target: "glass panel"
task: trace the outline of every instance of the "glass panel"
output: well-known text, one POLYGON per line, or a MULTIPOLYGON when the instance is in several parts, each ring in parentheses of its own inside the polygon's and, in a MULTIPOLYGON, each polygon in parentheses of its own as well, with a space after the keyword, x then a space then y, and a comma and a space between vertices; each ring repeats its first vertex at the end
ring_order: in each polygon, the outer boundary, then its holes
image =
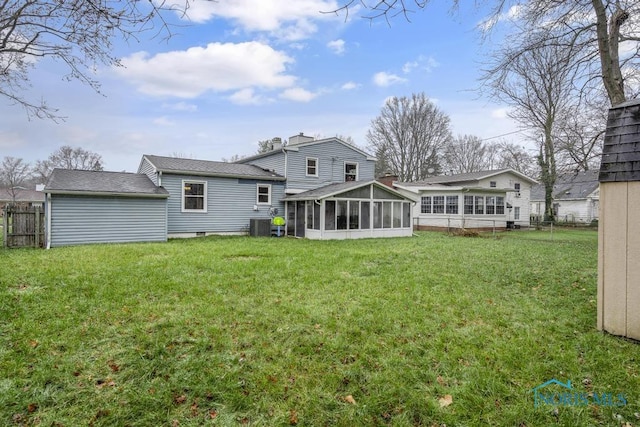
POLYGON ((446 208, 446 212, 449 214, 458 214, 458 201, 459 197, 457 195, 455 196, 446 196, 446 201, 447 205, 446 208))
POLYGON ((466 195, 464 197, 464 214, 466 215, 473 214, 474 208, 474 196, 470 196, 466 195))
POLYGON ((312 228, 313 224, 313 219, 314 221, 313 214, 314 213, 313 206, 314 202, 312 201, 307 201, 306 204, 306 214, 307 212, 306 228, 312 228))
POLYGON ((393 228, 401 228, 402 224, 402 203, 400 202, 393 202, 393 221, 392 219, 393 228))
POLYGON ((382 210, 383 206, 382 207, 382 202, 374 202, 374 225, 373 223, 374 228, 382 228, 382 220, 383 214, 382 210))
POLYGON ((446 211, 444 211, 445 208, 444 203, 445 197, 443 196, 434 196, 433 199, 433 213, 436 214, 442 214, 446 211))
POLYGON ((325 229, 328 230, 335 230, 335 201, 325 201, 325 229))
POLYGON ((496 214, 500 214, 501 215, 505 213, 504 209, 505 209, 504 201, 504 197, 499 196, 497 197, 496 198, 496 214))
POLYGON ((339 194, 333 197, 340 198, 350 198, 365 199, 369 199, 370 197, 370 186, 364 186, 366 187, 359 188, 342 193, 339 194))
POLYGON ((359 229, 359 212, 360 208, 359 203, 358 201, 349 201, 349 229, 354 230, 359 229))
POLYGON ((403 228, 407 228, 411 227, 411 204, 406 202, 402 204, 403 208, 403 225, 402 223, 403 228))
POLYGON ((429 196, 423 196, 421 199, 421 213, 429 214, 432 213, 431 204, 431 197, 429 196))
POLYGON ((356 181, 357 179, 357 163, 345 163, 345 182, 350 181, 356 181))
POLYGON ((198 210, 203 210, 204 208, 204 198, 202 197, 185 197, 185 209, 198 210))
POLYGON ((491 215, 495 214, 495 197, 491 196, 487 196, 486 199, 486 214, 491 215))
POLYGON ((373 196, 374 199, 399 200, 403 200, 403 198, 396 195, 390 192, 378 187, 374 187, 373 196))
POLYGON ((317 203, 313 202, 313 229, 318 230, 320 229, 320 211, 321 205, 317 203))
POLYGON ((480 215, 484 214, 484 196, 475 196, 475 214, 479 214, 480 215))
POLYGON ((184 194, 187 196, 204 196, 204 184, 202 183, 191 183, 185 182, 184 187, 184 194))
POLYGON ((338 230, 347 230, 347 201, 340 200, 336 202, 337 225, 338 230))
POLYGON ((361 220, 360 225, 361 229, 369 229, 370 227, 370 212, 371 206, 370 202, 366 202, 364 201, 362 202, 361 203, 361 220))
POLYGON ((383 202, 383 227, 386 228, 391 228, 392 220, 392 202, 383 202))
POLYGON ((270 187, 268 186, 259 186, 258 189, 258 203, 263 203, 267 204, 271 201, 269 199, 270 187))

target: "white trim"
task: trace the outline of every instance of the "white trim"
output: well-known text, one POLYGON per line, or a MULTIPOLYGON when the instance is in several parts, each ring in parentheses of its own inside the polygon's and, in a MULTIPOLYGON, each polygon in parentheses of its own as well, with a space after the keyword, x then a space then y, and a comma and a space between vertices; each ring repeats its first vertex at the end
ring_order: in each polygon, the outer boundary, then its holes
POLYGON ((208 193, 208 181, 203 181, 186 179, 182 179, 180 191, 181 191, 181 212, 186 213, 207 213, 208 193), (185 209, 185 195, 184 191, 185 183, 198 184, 204 184, 203 193, 203 209, 185 209))
POLYGON ((270 184, 264 184, 258 183, 256 187, 256 204, 259 205, 271 205, 272 195, 272 188, 270 184), (268 190, 267 197, 268 195, 268 201, 266 202, 260 202, 260 195, 261 195, 259 191, 261 187, 266 187, 268 190))
POLYGON ((305 176, 310 177, 318 177, 319 175, 319 159, 316 157, 306 157, 305 160, 305 176), (309 174, 309 160, 314 160, 315 162, 315 174, 309 174))

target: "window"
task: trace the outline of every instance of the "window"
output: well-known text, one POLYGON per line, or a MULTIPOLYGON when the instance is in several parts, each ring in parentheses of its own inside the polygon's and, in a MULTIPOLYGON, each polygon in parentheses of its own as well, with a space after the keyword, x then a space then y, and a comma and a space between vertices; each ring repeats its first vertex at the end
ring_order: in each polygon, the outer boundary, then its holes
POLYGON ((206 182, 188 181, 183 181, 183 187, 182 210, 185 211, 206 212, 206 190, 207 184, 206 182))
POLYGON ((458 214, 458 197, 457 195, 455 196, 446 196, 446 213, 451 214, 458 214))
POLYGON ((382 208, 383 210, 382 202, 378 201, 374 201, 374 209, 373 211, 374 215, 374 219, 373 224, 374 228, 382 228, 382 219, 383 215, 382 208))
POLYGON ((475 196, 475 214, 479 214, 480 215, 484 214, 484 196, 475 196))
POLYGON ((443 196, 433 196, 433 208, 432 212, 435 214, 441 214, 445 212, 445 204, 444 206, 445 197, 443 196))
POLYGON ((361 219, 360 223, 361 229, 369 229, 370 227, 370 212, 371 206, 370 202, 366 201, 362 201, 361 204, 361 219))
POLYGON ((358 164, 356 163, 345 163, 345 182, 352 181, 357 181, 358 164))
POLYGON ((325 230, 335 230, 335 209, 336 201, 325 201, 325 230))
POLYGON ((393 215, 392 224, 393 228, 401 228, 402 226, 402 202, 393 202, 393 215))
POLYGON ((271 185, 265 184, 258 184, 257 187, 257 204, 262 205, 270 205, 271 203, 271 185))
POLYGON ((359 225, 360 207, 358 201, 349 201, 349 229, 353 230, 356 229, 360 229, 359 225))
POLYGON ((318 175, 318 159, 316 158, 312 158, 308 157, 307 159, 306 157, 306 175, 309 176, 313 176, 317 177, 318 175))
POLYGON ((514 220, 519 220, 520 218, 520 207, 514 207, 514 220))
POLYGON ((336 204, 337 224, 336 229, 341 230, 347 230, 347 218, 348 220, 347 214, 348 202, 345 200, 338 200, 336 204))
POLYGON ((495 214, 495 200, 496 198, 492 196, 487 196, 486 199, 486 213, 487 215, 491 215, 495 214))
POLYGON ((497 184, 496 181, 490 181, 490 187, 492 188, 496 188, 497 184))
POLYGON ((520 191, 521 187, 520 183, 515 183, 514 185, 514 189, 518 192, 520 191))
POLYGON ((503 215, 505 212, 505 210, 504 197, 499 196, 497 197, 496 198, 496 208, 495 213, 499 215, 503 215))
POLYGON ((464 198, 464 214, 467 215, 472 215, 474 212, 474 196, 465 195, 464 198))
POLYGON ((432 213, 431 200, 431 196, 425 196, 421 197, 421 213, 425 213, 429 214, 432 213))
POLYGON ((407 228, 411 227, 411 207, 410 203, 403 203, 403 221, 402 226, 403 228, 407 228))
POLYGON ((391 228, 392 224, 392 203, 394 202, 383 202, 383 228, 391 228))

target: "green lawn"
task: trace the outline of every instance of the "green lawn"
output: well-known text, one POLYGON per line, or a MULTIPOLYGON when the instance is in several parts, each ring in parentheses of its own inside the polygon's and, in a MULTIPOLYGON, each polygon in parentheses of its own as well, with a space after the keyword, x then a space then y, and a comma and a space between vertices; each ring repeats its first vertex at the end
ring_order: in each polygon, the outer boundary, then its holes
MULTIPOLYGON (((478 426, 483 425, 532 426, 640 425, 640 345, 596 331, 597 232, 555 230, 552 237, 549 232, 521 231, 490 237, 452 237, 437 233, 422 233, 414 238, 327 242, 276 238, 218 237, 171 241, 165 244, 102 245, 41 250, 0 250, 0 425, 82 426, 297 425, 303 426, 416 425, 478 426), (578 406, 543 404, 535 408, 533 388, 553 378, 571 382, 575 393, 622 394, 628 403, 622 407, 592 403, 578 406)), ((549 386, 549 392, 563 392, 558 386, 549 386)))

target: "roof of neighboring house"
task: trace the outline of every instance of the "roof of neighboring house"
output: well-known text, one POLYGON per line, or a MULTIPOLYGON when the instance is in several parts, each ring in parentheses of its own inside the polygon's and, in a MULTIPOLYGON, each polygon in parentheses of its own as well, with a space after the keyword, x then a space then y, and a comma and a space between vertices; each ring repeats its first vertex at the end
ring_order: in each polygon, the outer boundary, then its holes
POLYGON ((266 170, 254 165, 249 165, 216 161, 189 159, 151 155, 144 155, 143 160, 146 158, 159 172, 187 175, 209 176, 271 180, 284 180, 284 177, 272 171, 266 170))
MULTIPOLYGON (((579 172, 562 174, 557 177, 553 190, 553 200, 566 200, 585 199, 599 188, 599 170, 588 170, 579 172)), ((531 201, 542 201, 545 197, 545 189, 543 184, 537 184, 532 187, 531 192, 531 201)))
POLYGON ((15 202, 45 202, 45 195, 43 192, 39 191, 20 188, 17 188, 13 191, 7 188, 0 188, 0 202, 14 202, 14 194, 15 192, 15 202))
POLYGON ((89 171, 83 170, 53 169, 44 190, 45 193, 58 194, 99 195, 139 196, 167 198, 169 194, 165 188, 156 186, 145 174, 121 172, 89 171))
POLYGON ((409 197, 377 181, 373 180, 371 181, 351 181, 331 184, 321 187, 296 194, 286 196, 283 200, 290 201, 316 200, 330 197, 352 190, 373 184, 390 193, 406 199, 410 199, 409 197))
POLYGON ((456 184, 466 182, 475 182, 505 173, 511 173, 533 184, 537 183, 535 180, 511 168, 505 168, 505 169, 481 171, 477 172, 448 175, 438 176, 427 178, 423 180, 414 182, 406 182, 400 183, 404 186, 423 186, 426 184, 456 184))
POLYGON ((336 137, 330 137, 332 138, 316 139, 309 141, 285 145, 279 148, 269 151, 240 159, 237 162, 241 164, 256 159, 270 156, 276 153, 280 153, 286 151, 298 151, 299 147, 309 146, 327 143, 328 142, 337 142, 350 148, 366 157, 370 160, 374 161, 378 159, 354 145, 348 143, 336 137))

